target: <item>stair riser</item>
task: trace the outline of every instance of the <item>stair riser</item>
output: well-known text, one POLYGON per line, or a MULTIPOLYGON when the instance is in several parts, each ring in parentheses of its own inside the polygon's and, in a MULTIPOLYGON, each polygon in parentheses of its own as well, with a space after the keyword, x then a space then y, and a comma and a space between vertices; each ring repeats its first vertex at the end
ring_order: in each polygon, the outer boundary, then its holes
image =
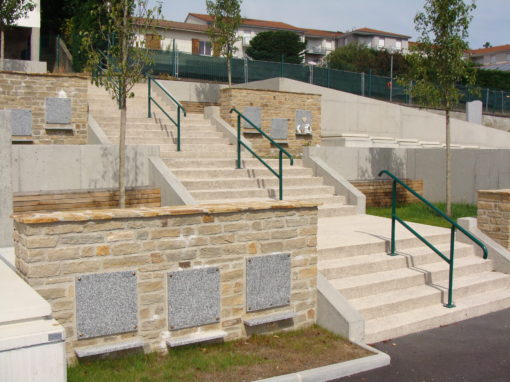
MULTIPOLYGON (((366 320, 370 320, 425 307, 431 305, 446 304, 448 300, 448 291, 430 288, 435 292, 428 295, 415 297, 410 295, 408 300, 367 308, 358 310, 366 320)), ((453 300, 459 299, 471 295, 504 288, 510 288, 510 278, 500 278, 497 279, 469 285, 457 288, 455 286, 455 278, 454 281, 453 300)), ((355 304, 352 305, 356 308, 355 304)))
MULTIPOLYGON (((387 256, 387 259, 383 261, 376 261, 368 263, 357 264, 340 267, 321 269, 318 270, 328 279, 333 279, 345 277, 349 277, 386 271, 399 269, 400 268, 410 268, 419 267, 420 265, 429 264, 435 262, 444 261, 436 254, 432 252, 428 253, 410 256, 399 255, 395 256, 387 256)), ((455 259, 475 254, 472 247, 461 247, 455 253, 455 259)), ((449 258, 449 251, 444 254, 449 258)))
MULTIPOLYGON (((169 137, 162 134, 160 137, 149 138, 145 137, 126 137, 126 142, 130 142, 140 144, 157 144, 172 143, 176 144, 177 140, 177 137, 169 137)), ((181 137, 181 147, 196 145, 198 146, 207 144, 213 146, 223 146, 225 143, 223 138, 199 139, 189 138, 185 138, 181 137)))
MULTIPOLYGON (((432 273, 417 273, 416 275, 390 280, 378 282, 375 275, 372 283, 365 285, 361 285, 354 287, 345 288, 340 288, 340 291, 346 298, 351 299, 363 297, 379 293, 389 292, 389 291, 407 288, 420 285, 424 283, 430 284, 440 280, 446 280, 449 276, 449 270, 445 262, 445 267, 441 270, 436 271, 432 273)), ((458 266, 460 267, 455 266, 454 272, 454 276, 462 276, 492 270, 492 263, 488 260, 482 263, 473 264, 458 266)))
MULTIPOLYGON (((225 160, 210 161, 207 157, 200 161, 200 160, 191 161, 187 160, 171 159, 165 159, 165 163, 172 168, 229 168, 236 169, 236 165, 235 152, 234 152, 231 159, 225 160)), ((246 159, 242 161, 242 171, 266 169, 269 174, 270 172, 262 163, 255 159, 246 159)), ((182 151, 190 151, 199 150, 204 152, 203 148, 197 147, 200 145, 188 145, 188 147, 183 147, 182 151)), ((273 163, 272 160, 265 161, 274 169, 278 171, 278 163, 273 163)), ((289 163, 284 162, 283 167, 285 176, 285 171, 292 168, 289 163)), ((162 157, 165 157, 170 150, 165 150, 162 148, 161 153, 162 157)), ((220 148, 216 147, 210 148, 220 152, 221 152, 220 148)), ((223 150, 227 149, 234 146, 222 146, 223 150)), ((301 167, 300 164, 296 163, 295 167, 301 167)))
POLYGON ((368 322, 365 331, 365 342, 369 344, 373 344, 381 341, 406 335, 458 322, 470 318, 481 316, 493 312, 508 308, 510 307, 510 297, 501 300, 488 302, 480 305, 475 308, 471 307, 468 309, 460 309, 459 307, 451 309, 444 308, 445 312, 443 316, 438 317, 433 320, 427 319, 409 324, 404 325, 397 328, 378 332, 374 332, 377 328, 372 328, 368 322))
MULTIPOLYGON (((190 180, 203 180, 220 178, 223 179, 227 178, 230 179, 240 179, 248 177, 253 179, 261 177, 268 178, 268 170, 247 170, 243 169, 239 170, 232 169, 218 170, 212 169, 210 170, 173 170, 173 173, 183 181, 190 180)), ((284 180, 290 177, 312 177, 312 171, 305 168, 287 168, 284 174, 284 180)))
MULTIPOLYGON (((358 256, 362 256, 376 253, 385 252, 389 253, 390 249, 389 237, 387 243, 372 243, 350 246, 336 248, 320 249, 318 251, 319 259, 324 260, 338 259, 346 257, 358 256)), ((397 239, 396 244, 397 250, 402 251, 406 249, 421 246, 426 247, 418 238, 408 238, 406 239, 397 239)), ((438 235, 427 237, 427 240, 434 245, 449 243, 450 239, 450 234, 445 234, 443 235, 438 235)))
MULTIPOLYGON (((175 128, 168 129, 153 125, 149 125, 145 128, 133 128, 132 125, 128 125, 126 132, 127 137, 142 137, 146 138, 163 136, 176 137, 177 132, 175 128)), ((225 139, 221 133, 209 132, 198 132, 181 129, 181 138, 190 139, 225 139)), ((102 126, 104 132, 108 135, 118 135, 119 125, 106 128, 102 126)))
MULTIPOLYGON (((270 188, 268 189, 249 189, 247 190, 239 189, 224 191, 191 191, 194 198, 201 201, 223 199, 232 200, 232 198, 266 197, 269 198, 277 198, 279 194, 279 190, 274 188, 270 188)), ((297 198, 298 197, 306 197, 310 195, 327 195, 332 193, 328 187, 316 187, 314 188, 310 188, 309 191, 302 189, 290 189, 292 188, 283 189, 284 196, 288 198, 291 197, 297 198)))
MULTIPOLYGON (((249 188, 253 187, 262 188, 271 188, 278 187, 278 179, 259 179, 247 178, 245 179, 233 179, 231 180, 223 179, 219 181, 208 180, 198 181, 189 181, 183 180, 182 182, 185 187, 190 191, 205 190, 227 188, 235 189, 238 188, 249 188)), ((322 186, 322 179, 318 178, 284 178, 284 186, 322 186)))
POLYGON ((325 208, 319 207, 318 212, 318 217, 321 218, 327 217, 346 216, 355 215, 357 214, 357 210, 355 206, 350 206, 347 205, 343 206, 338 206, 325 208))

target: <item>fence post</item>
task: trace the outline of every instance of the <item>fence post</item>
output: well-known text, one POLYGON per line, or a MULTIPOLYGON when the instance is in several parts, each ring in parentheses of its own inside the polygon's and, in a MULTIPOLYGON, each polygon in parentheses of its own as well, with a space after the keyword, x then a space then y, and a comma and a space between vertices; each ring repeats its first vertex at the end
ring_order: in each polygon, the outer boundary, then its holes
POLYGON ((371 97, 372 95, 372 69, 369 69, 369 81, 368 92, 368 96, 371 97))
POLYGON ((331 69, 328 64, 327 73, 327 87, 330 88, 331 88, 330 78, 331 76, 331 69))
POLYGON ((312 84, 313 84, 313 76, 314 78, 313 69, 313 65, 309 65, 309 83, 312 84))
POLYGON ((490 91, 488 87, 486 90, 486 112, 488 112, 489 104, 489 99, 490 91))
POLYGON ((502 113, 504 113, 504 92, 502 89, 501 94, 501 99, 502 113))
POLYGON ((281 66, 280 77, 282 77, 283 79, 284 75, 284 56, 282 53, 281 60, 281 66))
POLYGON ((246 57, 244 57, 244 77, 245 83, 247 83, 249 78, 248 75, 248 61, 246 57))
POLYGON ((361 95, 364 96, 365 96, 365 74, 363 71, 361 74, 361 95))

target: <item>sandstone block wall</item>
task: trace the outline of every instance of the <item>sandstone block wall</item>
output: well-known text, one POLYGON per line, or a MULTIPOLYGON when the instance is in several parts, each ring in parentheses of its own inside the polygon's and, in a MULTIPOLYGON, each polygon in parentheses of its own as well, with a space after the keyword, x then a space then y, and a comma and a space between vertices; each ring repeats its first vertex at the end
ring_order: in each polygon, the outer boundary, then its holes
MULTIPOLYGON (((392 202, 392 181, 386 180, 370 180, 366 181, 351 181, 351 184, 364 194, 366 197, 366 206, 375 207, 384 207, 391 206, 392 202)), ((419 202, 417 198, 401 186, 397 184, 397 203, 402 204, 416 203, 419 202)), ((402 179, 406 184, 417 192, 418 194, 423 195, 423 180, 402 179)))
POLYGON ((510 250, 510 189, 505 189, 501 190, 482 190, 478 191, 478 198, 477 205, 478 209, 477 216, 477 220, 478 228, 504 247, 510 250))
POLYGON ((26 281, 51 304, 54 317, 66 328, 68 358, 73 361, 75 348, 119 342, 129 339, 140 339, 144 341, 146 351, 166 351, 165 337, 173 338, 211 330, 222 330, 228 333, 227 340, 242 338, 249 334, 243 320, 291 310, 296 314, 289 328, 297 328, 313 324, 316 318, 316 294, 317 256, 316 252, 317 204, 298 202, 267 203, 185 207, 142 208, 136 209, 44 213, 15 216, 15 236, 16 266, 26 281), (78 338, 76 324, 76 281, 80 276, 119 271, 137 272, 138 325, 136 330, 128 333, 85 339, 78 338), (171 271, 204 267, 212 266, 220 268, 221 316, 218 323, 186 329, 168 330, 167 274, 171 271), (288 253, 291 257, 291 292, 289 305, 251 313, 246 310, 246 260, 251 256, 269 255, 274 253, 288 253))
MULTIPOLYGON (((272 119, 286 119, 288 123, 288 138, 284 141, 277 141, 282 147, 295 156, 301 156, 304 146, 314 146, 321 143, 321 96, 314 94, 296 93, 260 90, 232 88, 228 88, 220 90, 220 109, 221 117, 237 130, 237 114, 228 112, 234 107, 242 113, 245 107, 261 107, 261 129, 270 136, 272 119), (302 135, 296 134, 296 110, 306 110, 311 112, 312 118, 312 135, 302 135)), ((261 135, 253 133, 253 129, 243 129, 245 138, 251 142, 257 154, 263 157, 275 157, 280 151, 270 144, 268 140, 261 135)))
POLYGON ((87 144, 87 115, 88 111, 87 100, 87 77, 76 75, 42 74, 0 72, 0 109, 19 109, 32 110, 32 138, 34 144, 87 144), (65 91, 70 99, 72 112, 71 123, 64 126, 57 124, 47 124, 45 110, 46 98, 57 98, 60 90, 65 91), (67 127, 59 131, 59 127, 67 127))

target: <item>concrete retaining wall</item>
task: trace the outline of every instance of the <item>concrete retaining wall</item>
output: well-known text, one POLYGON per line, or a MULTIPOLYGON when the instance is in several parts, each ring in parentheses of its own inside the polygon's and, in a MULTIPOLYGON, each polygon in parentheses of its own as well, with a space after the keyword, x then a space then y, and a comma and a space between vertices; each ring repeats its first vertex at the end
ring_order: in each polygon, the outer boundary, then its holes
MULTIPOLYGON (((444 149, 366 148, 358 148, 326 146, 322 147, 310 147, 304 154, 319 157, 342 176, 349 180, 364 180, 377 179, 380 171, 385 169, 390 171, 400 178, 422 179, 424 184, 424 197, 433 202, 440 202, 445 200, 445 182, 446 154, 444 149)), ((453 149, 452 154, 453 176, 452 180, 453 190, 453 202, 476 203, 478 189, 493 189, 510 188, 510 150, 496 149, 453 149)))
POLYGON ((219 102, 220 94, 220 90, 227 87, 226 85, 206 83, 202 82, 192 82, 169 80, 158 80, 172 95, 175 98, 180 101, 195 102, 200 102, 215 103, 219 102))

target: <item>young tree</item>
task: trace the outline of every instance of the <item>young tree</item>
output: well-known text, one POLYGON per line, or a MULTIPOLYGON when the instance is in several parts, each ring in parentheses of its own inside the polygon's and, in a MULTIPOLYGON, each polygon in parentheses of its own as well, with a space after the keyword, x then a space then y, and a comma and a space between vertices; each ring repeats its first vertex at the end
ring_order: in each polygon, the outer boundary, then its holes
POLYGON ((144 40, 137 38, 137 34, 145 35, 152 31, 156 20, 161 13, 161 7, 149 8, 149 0, 109 0, 98 5, 94 11, 96 16, 100 19, 99 27, 95 32, 91 32, 87 35, 89 51, 89 64, 92 72, 97 74, 92 76, 92 82, 98 86, 103 86, 117 102, 120 110, 119 159, 119 192, 120 196, 119 207, 125 208, 125 185, 126 181, 125 156, 126 121, 127 111, 127 99, 135 96, 131 89, 144 75, 144 71, 148 65, 152 63, 152 56, 149 50, 144 49, 144 40), (94 43, 101 37, 108 43, 106 49, 100 51, 94 43))
POLYGON ((32 11, 35 7, 35 3, 31 0, 2 0, 0 3, 0 37, 1 41, 0 45, 0 70, 4 70, 4 62, 5 40, 5 31, 11 26, 18 20, 26 16, 28 12, 32 11))
POLYGON ((268 31, 259 33, 251 40, 250 45, 247 49, 246 52, 250 57, 256 60, 276 61, 279 62, 283 58, 285 62, 299 64, 303 62, 304 52, 306 47, 306 43, 302 42, 299 35, 290 31, 268 31))
POLYGON ((233 55, 237 50, 235 43, 240 39, 237 35, 237 31, 242 21, 240 10, 242 0, 206 0, 207 12, 212 18, 212 22, 208 29, 208 33, 213 44, 213 49, 218 50, 220 54, 224 55, 227 60, 228 82, 230 87, 232 85, 231 62, 233 55))
POLYGON ((420 35, 411 55, 407 56, 410 63, 410 72, 406 79, 413 82, 409 92, 418 100, 427 105, 445 110, 446 144, 446 213, 451 216, 451 149, 450 112, 459 101, 461 94, 456 85, 463 81, 468 84, 475 84, 475 74, 468 62, 464 58, 464 53, 468 46, 467 41, 469 25, 472 19, 471 13, 476 7, 474 1, 467 5, 464 0, 426 0, 423 11, 416 14, 414 21, 416 30, 420 35))

